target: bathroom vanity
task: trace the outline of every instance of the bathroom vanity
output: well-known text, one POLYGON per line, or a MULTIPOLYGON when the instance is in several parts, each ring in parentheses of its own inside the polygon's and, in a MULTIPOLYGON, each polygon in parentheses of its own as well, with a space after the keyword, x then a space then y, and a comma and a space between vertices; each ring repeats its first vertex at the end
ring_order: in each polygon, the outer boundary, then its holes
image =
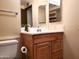
MULTIPOLYGON (((56 31, 54 32, 43 32, 33 33, 25 32, 21 32, 21 37, 20 41, 22 45, 27 47, 28 51, 27 55, 28 57, 28 59, 63 59, 63 31, 56 31)), ((23 56, 23 55, 22 54, 22 56, 23 56)), ((23 58, 22 57, 22 59, 23 59, 23 58)))

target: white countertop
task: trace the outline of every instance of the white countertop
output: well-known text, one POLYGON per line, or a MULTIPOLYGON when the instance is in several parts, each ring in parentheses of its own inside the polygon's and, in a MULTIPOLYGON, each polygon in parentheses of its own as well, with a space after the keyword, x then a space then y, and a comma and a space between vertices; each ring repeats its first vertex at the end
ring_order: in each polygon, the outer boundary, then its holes
POLYGON ((50 28, 44 27, 38 27, 40 28, 34 27, 29 27, 28 29, 28 33, 27 31, 23 31, 25 30, 24 26, 22 29, 21 27, 21 33, 33 35, 42 34, 51 33, 55 33, 64 32, 64 26, 62 25, 58 25, 56 26, 51 27, 50 25, 50 28), (41 31, 39 32, 36 31, 39 29, 41 29, 41 31))
POLYGON ((64 32, 64 30, 51 30, 53 31, 49 31, 37 32, 33 32, 21 31, 21 33, 33 35, 42 34, 51 33, 55 33, 64 32))

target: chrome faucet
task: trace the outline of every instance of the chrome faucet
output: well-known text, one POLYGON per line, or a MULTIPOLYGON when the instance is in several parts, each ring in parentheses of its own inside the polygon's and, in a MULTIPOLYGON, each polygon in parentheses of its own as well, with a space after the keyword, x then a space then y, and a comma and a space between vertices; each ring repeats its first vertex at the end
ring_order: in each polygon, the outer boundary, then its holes
POLYGON ((37 30, 37 32, 41 32, 41 30, 38 25, 37 30))

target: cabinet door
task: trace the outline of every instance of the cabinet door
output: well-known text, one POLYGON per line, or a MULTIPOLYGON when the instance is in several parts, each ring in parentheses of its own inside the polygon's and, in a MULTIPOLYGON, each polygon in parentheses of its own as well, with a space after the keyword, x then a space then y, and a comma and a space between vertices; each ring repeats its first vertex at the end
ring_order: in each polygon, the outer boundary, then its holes
POLYGON ((63 59, 63 52, 61 51, 53 53, 52 54, 52 59, 63 59))
POLYGON ((52 52, 56 52, 63 49, 63 40, 56 40, 52 41, 52 52))
POLYGON ((51 59, 51 43, 49 42, 44 42, 46 43, 42 43, 34 45, 34 59, 51 59))

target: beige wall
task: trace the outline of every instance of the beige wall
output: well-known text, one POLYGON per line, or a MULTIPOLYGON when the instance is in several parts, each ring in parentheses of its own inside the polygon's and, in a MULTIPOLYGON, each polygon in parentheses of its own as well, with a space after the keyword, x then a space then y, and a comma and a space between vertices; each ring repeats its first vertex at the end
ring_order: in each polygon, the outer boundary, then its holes
POLYGON ((21 9, 25 9, 26 7, 27 6, 21 5, 21 9))
POLYGON ((65 27, 65 31, 64 44, 64 59, 79 59, 79 6, 78 8, 79 4, 79 0, 72 0, 74 1, 70 0, 63 0, 62 9, 63 7, 62 12, 62 17, 65 27))
MULTIPOLYGON (((14 11, 14 12, 17 12, 19 14, 15 16, 5 16, 5 15, 2 15, 0 14, 0 40, 3 40, 3 39, 15 38, 15 37, 18 37, 20 33, 20 0, 0 0, 0 10, 14 11)), ((8 14, 6 11, 4 14, 8 14)), ((9 15, 12 13, 9 13, 9 15)), ((1 13, 1 12, 0 12, 1 13)))

